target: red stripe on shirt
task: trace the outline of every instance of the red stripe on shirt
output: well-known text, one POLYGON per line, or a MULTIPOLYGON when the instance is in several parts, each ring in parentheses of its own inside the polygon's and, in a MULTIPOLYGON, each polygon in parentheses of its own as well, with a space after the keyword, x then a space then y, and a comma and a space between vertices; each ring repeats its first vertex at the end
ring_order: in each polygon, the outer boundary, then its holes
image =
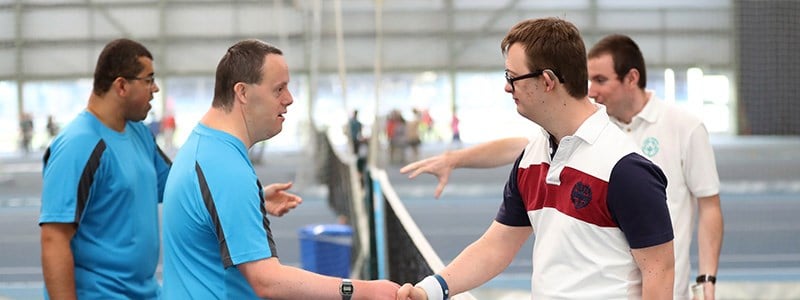
POLYGON ((582 221, 602 227, 618 227, 614 221, 608 209, 607 200, 608 183, 602 180, 573 168, 565 167, 560 174, 561 185, 545 184, 549 165, 544 163, 539 165, 531 165, 526 168, 518 168, 517 181, 520 194, 528 211, 540 210, 544 207, 554 208, 560 212, 582 221))

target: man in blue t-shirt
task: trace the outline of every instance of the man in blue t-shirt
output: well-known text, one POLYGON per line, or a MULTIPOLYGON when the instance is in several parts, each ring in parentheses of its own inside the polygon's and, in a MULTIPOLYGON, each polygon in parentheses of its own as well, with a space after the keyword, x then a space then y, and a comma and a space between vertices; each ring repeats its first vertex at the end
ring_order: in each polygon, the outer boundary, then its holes
POLYGON ((286 191, 292 184, 274 184, 263 189, 247 156, 247 149, 257 142, 271 138, 281 131, 287 108, 294 101, 288 89, 289 76, 288 67, 279 49, 257 40, 244 40, 230 47, 218 64, 212 106, 199 122, 177 154, 165 188, 164 219, 164 269, 163 298, 168 299, 253 299, 260 298, 283 299, 394 299, 399 285, 385 280, 376 281, 350 280, 321 275, 280 264, 263 203, 280 198, 298 198, 286 191))
POLYGON ((42 205, 40 214, 42 263, 47 299, 157 299, 160 291, 154 275, 159 256, 158 209, 171 162, 159 149, 147 127, 141 123, 151 108, 150 102, 159 88, 155 82, 152 54, 143 46, 133 40, 119 39, 108 43, 99 55, 94 76, 94 85, 86 110, 80 113, 54 140, 44 155, 42 205))

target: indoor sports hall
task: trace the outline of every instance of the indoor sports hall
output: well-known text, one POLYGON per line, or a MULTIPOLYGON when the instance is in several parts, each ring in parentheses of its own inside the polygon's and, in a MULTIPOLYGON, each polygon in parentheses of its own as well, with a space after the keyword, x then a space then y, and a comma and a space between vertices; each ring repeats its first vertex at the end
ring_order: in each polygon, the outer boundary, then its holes
MULTIPOLYGON (((228 47, 243 39, 258 39, 281 49, 291 74, 288 88, 293 97, 279 135, 251 146, 248 155, 261 183, 294 182, 291 192, 303 198, 303 203, 282 217, 269 217, 281 263, 320 272, 335 271, 357 279, 385 279, 410 284, 441 270, 488 228, 498 211, 512 166, 454 169, 440 197, 436 199, 437 178, 426 173, 412 179, 399 170, 408 163, 502 138, 528 136, 541 128, 519 114, 508 88, 505 60, 500 43, 511 27, 524 19, 554 17, 571 22, 579 29, 587 50, 610 34, 628 35, 639 45, 646 65, 647 91, 702 121, 708 135, 719 178, 719 194, 724 230, 716 274, 715 299, 800 299, 800 139, 800 106, 796 102, 800 84, 800 0, 557 0, 9 0, 0 0, 0 299, 45 299, 39 221, 43 186, 43 158, 55 136, 87 107, 98 53, 112 39, 127 38, 143 43, 153 55, 155 93, 143 123, 151 127, 157 143, 167 156, 173 158, 213 101, 216 65, 228 47), (324 243, 332 225, 346 226, 345 238, 334 240, 334 250, 316 251, 324 243), (416 144, 395 139, 397 119, 417 132, 416 144), (354 151, 348 135, 353 111, 358 111, 360 147, 354 151)), ((531 299, 532 236, 500 275, 455 299, 531 299)), ((694 284, 699 260, 696 230, 690 247, 690 281, 694 284)), ((657 143, 641 151, 658 151, 657 143)), ((162 278, 161 263, 155 277, 162 278)))

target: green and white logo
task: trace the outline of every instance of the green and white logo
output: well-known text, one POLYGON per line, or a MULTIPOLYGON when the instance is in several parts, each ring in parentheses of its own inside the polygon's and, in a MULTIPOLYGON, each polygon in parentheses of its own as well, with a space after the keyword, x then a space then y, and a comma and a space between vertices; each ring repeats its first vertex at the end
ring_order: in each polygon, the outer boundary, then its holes
POLYGON ((651 158, 656 155, 659 151, 659 143, 657 139, 653 137, 649 137, 644 140, 644 141, 642 145, 642 150, 644 154, 651 158))

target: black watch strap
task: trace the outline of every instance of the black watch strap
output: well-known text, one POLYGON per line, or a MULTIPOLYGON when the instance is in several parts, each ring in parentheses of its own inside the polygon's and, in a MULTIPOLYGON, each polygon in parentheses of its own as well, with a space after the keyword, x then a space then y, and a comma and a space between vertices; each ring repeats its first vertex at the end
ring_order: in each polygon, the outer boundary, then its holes
POLYGON ((696 278, 696 283, 700 284, 708 282, 715 284, 716 282, 716 277, 713 275, 708 274, 704 274, 702 275, 701 275, 696 278))
POLYGON ((341 297, 342 295, 342 300, 350 300, 354 291, 353 285, 351 280, 349 279, 342 279, 342 281, 339 290, 341 297))

